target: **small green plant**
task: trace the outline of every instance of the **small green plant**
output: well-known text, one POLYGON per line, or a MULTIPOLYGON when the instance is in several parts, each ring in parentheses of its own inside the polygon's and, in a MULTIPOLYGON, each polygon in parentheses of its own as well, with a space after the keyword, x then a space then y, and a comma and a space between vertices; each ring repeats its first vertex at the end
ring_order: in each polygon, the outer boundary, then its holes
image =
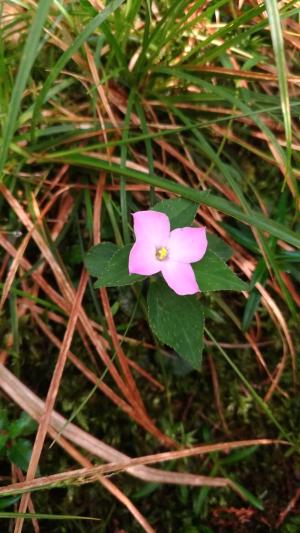
POLYGON ((6 409, 0 409, 0 453, 2 458, 5 457, 12 463, 24 471, 27 470, 32 450, 32 445, 30 440, 25 438, 33 433, 36 429, 36 423, 27 413, 23 412, 17 420, 10 421, 6 409))
MULTIPOLYGON (((36 423, 26 412, 22 412, 20 416, 17 420, 10 420, 6 409, 2 408, 0 410, 0 459, 7 459, 26 473, 27 470, 32 451, 32 445, 30 440, 25 438, 33 433, 36 429, 36 423)), ((20 498, 20 496, 0 497, 0 511, 16 503, 20 498)))
MULTIPOLYGON (((145 257, 137 257, 135 261, 136 265, 142 264, 144 274, 154 274, 161 271, 164 279, 155 278, 150 280, 147 299, 149 324, 154 334, 159 340, 172 348, 193 368, 200 369, 203 349, 204 313, 202 304, 198 296, 200 291, 204 294, 212 291, 227 290, 241 291, 247 290, 248 285, 240 279, 236 275, 226 264, 231 254, 231 248, 219 238, 213 235, 208 235, 201 257, 197 257, 186 263, 175 261, 169 261, 167 248, 163 247, 157 251, 166 255, 165 259, 171 263, 172 277, 169 271, 165 272, 162 258, 155 256, 148 258, 149 250, 147 243, 142 243, 142 248, 146 250, 145 257), (185 272, 174 270, 173 264, 190 268, 186 275, 193 278, 190 283, 185 279, 185 272), (154 265, 152 269, 148 267, 151 261, 154 265)), ((85 263, 90 274, 98 278, 94 286, 97 288, 130 285, 145 279, 144 275, 130 273, 133 247, 131 244, 119 247, 112 243, 103 243, 92 248, 86 256, 85 263)), ((164 219, 169 220, 171 230, 181 229, 189 231, 197 211, 198 206, 193 202, 183 199, 162 200, 154 206, 153 211, 163 213, 168 216, 164 219)), ((154 227, 152 236, 156 234, 156 239, 160 240, 159 229, 154 227)), ((183 243, 177 246, 177 252, 187 247, 183 243)), ((149 236, 145 235, 146 242, 149 236)), ((189 249, 187 256, 191 253, 189 249)))

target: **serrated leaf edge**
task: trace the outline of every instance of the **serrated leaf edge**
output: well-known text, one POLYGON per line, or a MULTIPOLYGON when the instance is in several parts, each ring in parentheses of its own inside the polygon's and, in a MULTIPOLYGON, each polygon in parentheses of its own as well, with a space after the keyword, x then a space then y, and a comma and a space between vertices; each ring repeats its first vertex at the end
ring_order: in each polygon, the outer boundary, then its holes
MULTIPOLYGON (((201 294, 206 294, 212 292, 216 292, 229 291, 236 292, 249 291, 249 283, 243 281, 229 266, 226 261, 223 260, 217 253, 210 249, 209 251, 225 264, 232 273, 236 276, 238 280, 246 286, 244 289, 235 289, 229 288, 231 289, 226 288, 222 289, 218 289, 200 290, 201 294)), ((191 264, 192 268, 196 262, 191 264)), ((198 261, 201 262, 201 261, 202 260, 198 261)))
MULTIPOLYGON (((122 280, 115 280, 114 284, 112 285, 106 285, 102 287, 125 286, 132 285, 133 284, 144 280, 146 276, 140 276, 140 278, 135 280, 131 283, 122 283, 121 285, 117 285, 122 280)), ((124 248, 129 246, 130 245, 125 245, 122 247, 118 247, 118 248, 113 254, 109 260, 108 264, 113 260, 114 256, 124 248)), ((95 286, 101 278, 102 277, 98 277, 94 284, 95 289, 96 288, 103 288, 101 287, 97 287, 95 286)), ((109 271, 108 265, 103 271, 103 275, 107 272, 109 271)), ((132 274, 134 276, 139 274, 132 274)), ((131 246, 135 245, 134 244, 133 242, 131 246)), ((128 275, 130 275, 129 273, 128 271, 128 275)))
MULTIPOLYGON (((193 365, 190 361, 188 361, 178 352, 176 350, 172 345, 165 341, 161 339, 158 333, 157 332, 156 327, 153 326, 153 322, 150 318, 149 308, 149 304, 148 295, 147 296, 147 312, 149 325, 151 329, 155 335, 158 339, 160 343, 164 344, 172 349, 183 361, 188 362, 193 369, 199 371, 201 368, 202 360, 202 356, 204 347, 204 343, 202 343, 202 346, 200 350, 200 355, 201 359, 198 368, 193 365)), ((201 304, 201 310, 200 312, 203 325, 203 331, 204 333, 205 321, 205 314, 203 308, 201 304)))

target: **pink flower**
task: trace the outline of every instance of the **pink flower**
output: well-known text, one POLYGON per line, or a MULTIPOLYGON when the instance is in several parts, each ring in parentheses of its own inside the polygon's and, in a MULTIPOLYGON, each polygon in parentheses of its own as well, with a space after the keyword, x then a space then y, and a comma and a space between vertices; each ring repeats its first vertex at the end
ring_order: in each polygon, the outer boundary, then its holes
POLYGON ((134 222, 134 230, 136 241, 130 252, 129 259, 129 274, 151 275, 161 272, 167 284, 173 290, 179 295, 185 295, 197 293, 200 290, 195 277, 191 264, 200 260, 205 254, 207 247, 206 230, 204 227, 198 228, 187 227, 175 229, 170 232, 170 222, 167 214, 151 210, 146 211, 140 211, 133 214, 134 222))

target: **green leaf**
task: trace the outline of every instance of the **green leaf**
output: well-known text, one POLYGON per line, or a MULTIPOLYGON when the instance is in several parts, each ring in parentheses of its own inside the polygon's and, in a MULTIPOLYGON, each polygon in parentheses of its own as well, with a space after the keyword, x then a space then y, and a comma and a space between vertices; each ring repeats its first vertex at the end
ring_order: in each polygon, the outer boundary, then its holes
POLYGON ((128 268, 129 254, 132 247, 132 243, 119 249, 113 254, 111 258, 107 263, 105 268, 100 275, 99 278, 94 285, 95 288, 117 286, 130 285, 138 281, 142 281, 145 277, 135 274, 130 275, 128 272, 128 268))
POLYGON ((0 430, 7 429, 9 423, 8 422, 8 418, 6 409, 0 409, 0 430))
POLYGON ((25 412, 23 412, 19 418, 19 419, 11 423, 9 429, 9 434, 10 438, 15 438, 21 435, 25 436, 28 435, 32 434, 36 429, 37 425, 35 421, 25 412))
POLYGON ((203 292, 226 290, 239 291, 248 290, 248 284, 241 280, 236 275, 226 264, 222 259, 212 251, 208 250, 202 260, 196 263, 192 264, 200 290, 203 292))
POLYGON ((211 233, 207 233, 208 246, 208 250, 212 251, 217 255, 224 261, 226 262, 232 256, 233 252, 232 248, 224 241, 221 238, 216 235, 211 233))
POLYGON ((170 219, 171 229, 182 227, 191 226, 192 222, 193 222, 197 212, 198 204, 188 200, 182 198, 180 199, 174 199, 164 200, 158 203, 152 208, 153 210, 165 213, 170 219))
POLYGON ((29 463, 32 451, 32 446, 30 441, 25 439, 17 439, 7 451, 7 456, 10 461, 15 464, 25 472, 28 468, 29 463))
POLYGON ((186 361, 195 369, 200 369, 202 357, 203 343, 204 315, 202 306, 195 296, 179 296, 167 286, 163 280, 152 282, 148 292, 148 309, 149 323, 151 328, 158 339, 172 348, 186 361))
POLYGON ((109 261, 118 248, 116 244, 108 242, 99 244, 90 249, 86 255, 84 261, 86 268, 91 276, 97 277, 101 276, 107 265, 109 261))

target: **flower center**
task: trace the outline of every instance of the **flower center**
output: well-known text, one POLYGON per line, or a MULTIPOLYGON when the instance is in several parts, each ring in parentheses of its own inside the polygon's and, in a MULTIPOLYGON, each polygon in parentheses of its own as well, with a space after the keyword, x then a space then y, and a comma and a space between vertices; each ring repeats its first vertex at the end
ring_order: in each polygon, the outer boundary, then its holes
POLYGON ((167 259, 168 255, 168 251, 166 247, 160 247, 162 248, 157 248, 156 253, 156 258, 161 261, 167 259))

